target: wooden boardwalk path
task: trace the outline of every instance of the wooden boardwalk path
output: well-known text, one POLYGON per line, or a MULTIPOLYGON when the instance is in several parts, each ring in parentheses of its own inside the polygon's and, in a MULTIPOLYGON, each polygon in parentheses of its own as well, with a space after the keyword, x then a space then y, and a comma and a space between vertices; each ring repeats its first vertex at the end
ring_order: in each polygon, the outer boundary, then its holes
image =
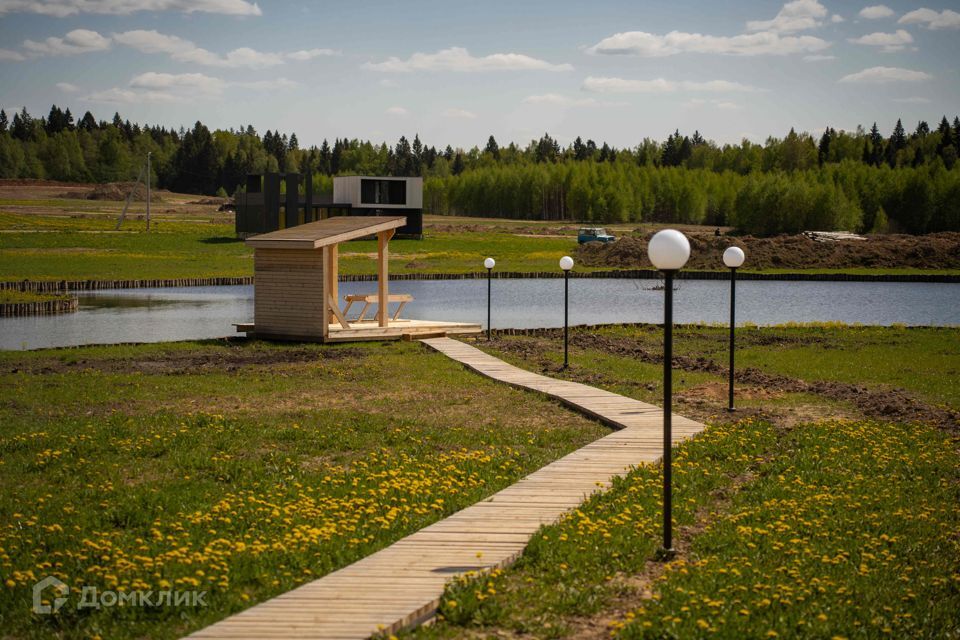
MULTIPOLYGON (((557 380, 517 368, 464 343, 447 338, 423 339, 424 343, 484 375, 512 385, 545 393, 618 429, 612 433, 544 467, 499 492, 350 565, 194 633, 190 638, 219 639, 363 639, 379 633, 389 634, 429 619, 435 612, 446 583, 460 574, 503 566, 515 560, 541 525, 552 523, 597 490, 609 485, 614 477, 626 474, 631 466, 657 461, 662 449, 662 412, 655 406, 578 383, 557 380)), ((674 415, 673 436, 675 444, 703 430, 702 424, 674 415)))

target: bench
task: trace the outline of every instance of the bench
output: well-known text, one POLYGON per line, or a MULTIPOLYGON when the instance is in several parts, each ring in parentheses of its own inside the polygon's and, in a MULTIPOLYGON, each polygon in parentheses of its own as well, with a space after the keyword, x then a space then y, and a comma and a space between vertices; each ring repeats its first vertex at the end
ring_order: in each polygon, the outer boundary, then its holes
MULTIPOLYGON (((352 306, 356 302, 364 303, 356 322, 362 322, 371 306, 376 304, 379 308, 379 299, 377 294, 354 294, 352 295, 345 295, 343 299, 348 303, 343 311, 344 318, 352 306)), ((389 294, 387 303, 399 303, 397 308, 391 319, 395 321, 399 318, 400 313, 407 303, 413 301, 413 296, 408 294, 389 294)), ((379 319, 380 309, 374 318, 379 319)))

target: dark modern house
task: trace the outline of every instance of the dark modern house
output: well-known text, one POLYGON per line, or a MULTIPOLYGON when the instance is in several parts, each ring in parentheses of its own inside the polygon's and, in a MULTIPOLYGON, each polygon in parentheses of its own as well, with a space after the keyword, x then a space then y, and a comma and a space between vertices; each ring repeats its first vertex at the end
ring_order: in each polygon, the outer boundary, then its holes
POLYGON ((423 193, 423 180, 419 177, 339 176, 333 179, 333 194, 314 194, 311 175, 269 173, 247 175, 246 192, 238 195, 235 229, 238 237, 245 238, 336 216, 404 216, 408 222, 396 231, 396 237, 422 239, 423 193), (285 188, 281 190, 281 180, 285 188))

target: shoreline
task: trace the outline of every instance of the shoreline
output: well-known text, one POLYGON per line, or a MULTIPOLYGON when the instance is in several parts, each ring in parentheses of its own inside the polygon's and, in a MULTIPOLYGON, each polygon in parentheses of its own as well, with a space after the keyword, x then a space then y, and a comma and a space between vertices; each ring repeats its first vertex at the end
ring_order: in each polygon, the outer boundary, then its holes
MULTIPOLYGON (((13 290, 38 293, 69 292, 126 289, 190 287, 198 286, 233 286, 253 284, 253 276, 231 277, 101 280, 34 280, 0 281, 0 290, 13 290)), ((833 282, 891 282, 914 283, 960 283, 960 274, 910 274, 780 273, 774 274, 764 273, 738 272, 737 279, 741 281, 810 281, 833 282)), ((660 272, 649 269, 571 272, 570 277, 576 279, 637 279, 656 280, 662 277, 660 272)), ((464 273, 408 274, 394 274, 390 276, 390 281, 462 280, 485 279, 488 274, 477 272, 464 273)), ((562 272, 493 272, 492 279, 558 279, 563 277, 562 272)), ((720 271, 681 271, 676 275, 677 279, 694 280, 729 280, 729 273, 720 271)), ((376 281, 376 276, 372 274, 340 275, 340 282, 365 282, 376 281)))

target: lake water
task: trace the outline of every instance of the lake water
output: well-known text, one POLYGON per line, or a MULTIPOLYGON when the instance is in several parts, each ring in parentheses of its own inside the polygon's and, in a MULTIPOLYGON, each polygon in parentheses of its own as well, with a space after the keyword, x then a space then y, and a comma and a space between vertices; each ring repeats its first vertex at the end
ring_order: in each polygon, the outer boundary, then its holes
MULTIPOLYGON (((19 349, 124 342, 154 342, 236 336, 232 323, 253 321, 253 286, 231 286, 116 290, 81 294, 79 312, 69 314, 18 318, 0 318, 0 349, 19 349)), ((896 324, 936 326, 960 325, 960 284, 742 281, 737 284, 737 321, 765 325, 797 322, 834 321, 872 325, 896 324)), ((662 323, 663 290, 654 290, 657 280, 603 279, 570 279, 570 323, 587 324, 634 322, 662 323)), ((493 328, 523 328, 563 326, 563 279, 505 279, 493 281, 493 328)), ((416 299, 405 308, 405 318, 486 323, 486 280, 392 281, 391 292, 412 294, 416 299)), ((724 323, 728 320, 729 283, 724 281, 679 280, 675 293, 675 321, 679 323, 724 323)), ((340 295, 376 292, 375 282, 348 282, 340 284, 340 295)))

